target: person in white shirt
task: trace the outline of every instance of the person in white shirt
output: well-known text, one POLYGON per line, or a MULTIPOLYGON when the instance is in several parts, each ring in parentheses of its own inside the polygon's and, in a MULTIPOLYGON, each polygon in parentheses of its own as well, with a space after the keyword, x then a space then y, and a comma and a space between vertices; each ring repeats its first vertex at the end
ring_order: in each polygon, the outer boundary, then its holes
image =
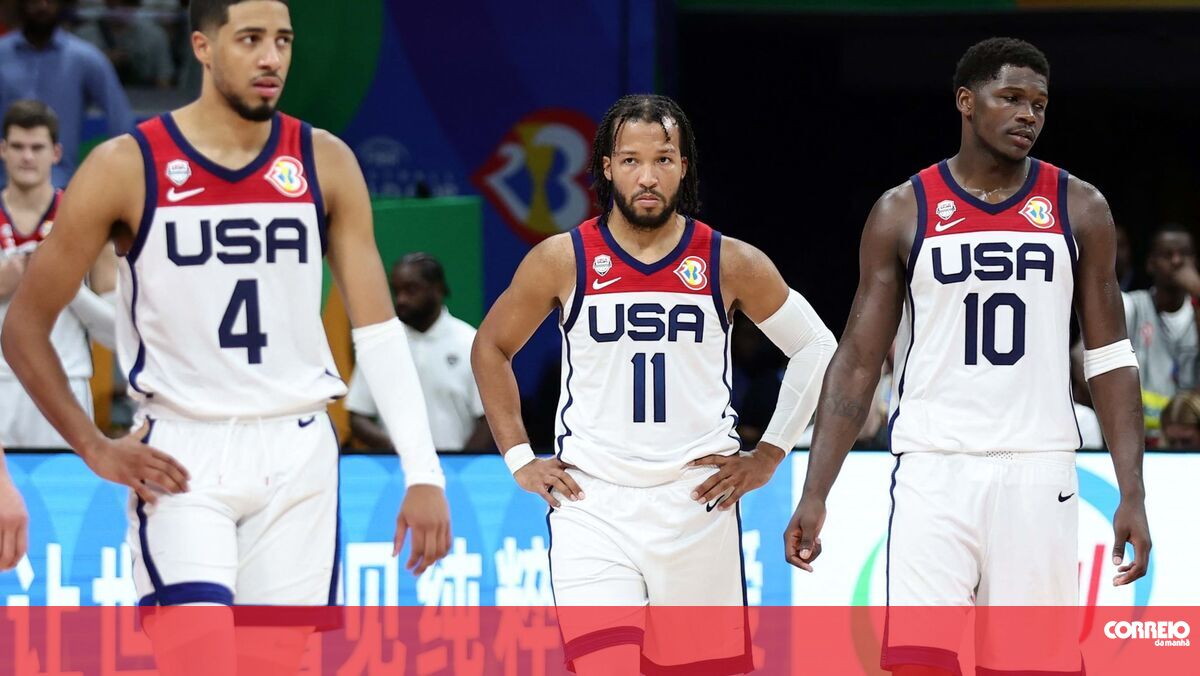
MULTIPOLYGON (((427 409, 435 447, 441 451, 481 450, 493 448, 493 442, 470 365, 470 353, 476 330, 470 324, 451 315, 443 303, 450 293, 441 263, 430 255, 418 252, 405 255, 393 265, 390 278, 396 313, 405 326, 427 409)), ((356 438, 371 447, 390 448, 391 441, 382 423, 377 421, 378 412, 369 389, 356 367, 344 405, 350 411, 351 429, 356 438)))

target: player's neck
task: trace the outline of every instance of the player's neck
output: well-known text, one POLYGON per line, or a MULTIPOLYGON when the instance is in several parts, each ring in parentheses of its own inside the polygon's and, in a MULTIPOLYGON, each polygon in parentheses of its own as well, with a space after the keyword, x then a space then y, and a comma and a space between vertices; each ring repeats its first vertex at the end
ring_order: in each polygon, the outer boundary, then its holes
POLYGON ((220 158, 214 156, 217 148, 226 153, 235 153, 247 155, 252 158, 260 152, 269 139, 273 124, 272 119, 260 122, 245 119, 232 108, 214 88, 206 87, 200 98, 188 105, 175 111, 172 115, 180 130, 191 145, 211 159, 220 162, 220 158))
POLYGON ((52 183, 47 182, 25 190, 9 182, 0 193, 0 197, 3 201, 4 207, 10 214, 14 212, 35 212, 40 215, 48 209, 54 197, 55 189, 52 183))
POLYGON ((1157 312, 1176 312, 1182 308, 1187 296, 1186 292, 1182 289, 1172 289, 1157 287, 1151 289, 1154 302, 1157 312))
POLYGON ((644 263, 656 261, 674 249, 682 236, 686 225, 686 219, 676 212, 671 220, 660 227, 652 229, 638 227, 628 222, 618 208, 609 212, 605 222, 613 237, 625 252, 644 263))
POLYGON ((978 196, 985 201, 1000 201, 1020 189, 1027 177, 1031 161, 1028 157, 1016 162, 995 155, 982 149, 964 147, 947 162, 952 175, 961 187, 978 196))

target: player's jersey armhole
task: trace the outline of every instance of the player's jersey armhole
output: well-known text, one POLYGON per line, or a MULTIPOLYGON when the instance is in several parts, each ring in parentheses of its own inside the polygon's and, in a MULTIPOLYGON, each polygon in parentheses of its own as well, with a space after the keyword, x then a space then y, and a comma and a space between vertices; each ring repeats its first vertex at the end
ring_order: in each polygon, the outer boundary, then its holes
POLYGON ((925 234, 927 214, 926 194, 922 179, 918 173, 909 178, 913 189, 917 208, 916 225, 913 242, 906 263, 906 274, 908 282, 911 286, 915 270, 916 262, 920 252, 925 234))
POLYGON ((322 256, 326 255, 328 244, 328 219, 316 168, 316 160, 313 145, 313 127, 308 123, 302 121, 300 131, 301 152, 303 159, 304 171, 308 178, 309 187, 316 211, 322 256))
POLYGON ((1068 191, 1069 187, 1069 173, 1065 170, 1058 167, 1057 188, 1057 201, 1059 206, 1061 227, 1070 256, 1073 277, 1077 275, 1078 255, 1077 246, 1070 223, 1069 216, 1068 191))
POLYGON ((723 330, 728 332, 730 323, 729 316, 724 304, 721 287, 721 271, 720 258, 722 238, 721 233, 715 230, 711 231, 710 251, 711 273, 711 293, 716 311, 723 330))
POLYGON ((581 229, 576 228, 570 231, 575 261, 575 287, 570 297, 570 305, 566 312, 562 326, 564 332, 569 332, 577 318, 582 306, 585 293, 585 288, 586 275, 584 265, 584 248, 581 229))
POLYGON ((158 199, 158 188, 153 151, 149 141, 140 127, 132 129, 131 134, 137 143, 142 156, 144 172, 144 202, 142 214, 134 241, 130 248, 124 255, 131 267, 136 262, 145 243, 154 219, 158 199))

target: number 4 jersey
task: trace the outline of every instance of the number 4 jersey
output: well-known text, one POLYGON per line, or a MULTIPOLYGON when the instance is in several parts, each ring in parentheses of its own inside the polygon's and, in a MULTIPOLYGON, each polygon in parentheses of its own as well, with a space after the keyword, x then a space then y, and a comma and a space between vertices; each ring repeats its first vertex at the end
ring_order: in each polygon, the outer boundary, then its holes
POLYGON ((276 113, 268 140, 258 157, 236 172, 210 162, 188 143, 168 113, 140 124, 133 134, 144 158, 146 200, 136 239, 119 267, 121 302, 117 325, 118 353, 133 395, 147 412, 158 416, 203 419, 261 418, 317 411, 346 392, 329 350, 321 318, 325 214, 314 166, 311 127, 293 118, 276 113))
POLYGON ((622 249, 602 219, 591 219, 570 232, 576 265, 576 286, 566 305, 560 327, 563 338, 562 382, 555 442, 561 459, 600 479, 624 486, 643 487, 663 484, 680 478, 687 463, 704 455, 735 453, 741 445, 734 432, 737 418, 731 405, 729 328, 719 284, 721 234, 690 218, 676 248, 656 263, 643 264, 622 249))
POLYGON ((980 453, 991 451, 1064 451, 1081 446, 1070 390, 1069 337, 1077 253, 1067 214, 1067 172, 1031 158, 1027 180, 1015 194, 998 204, 985 203, 958 186, 945 161, 924 170, 911 179, 918 207, 917 229, 907 267, 908 286, 898 338, 889 428, 891 452, 942 451, 980 453))

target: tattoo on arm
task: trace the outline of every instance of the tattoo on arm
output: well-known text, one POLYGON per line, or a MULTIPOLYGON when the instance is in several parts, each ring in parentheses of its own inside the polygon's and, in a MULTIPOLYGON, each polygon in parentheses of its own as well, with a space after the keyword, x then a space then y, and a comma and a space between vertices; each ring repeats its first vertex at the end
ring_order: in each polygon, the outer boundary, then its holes
POLYGON ((867 412, 867 407, 861 402, 855 399, 834 394, 829 396, 830 409, 834 415, 854 421, 859 422, 865 419, 867 412))

